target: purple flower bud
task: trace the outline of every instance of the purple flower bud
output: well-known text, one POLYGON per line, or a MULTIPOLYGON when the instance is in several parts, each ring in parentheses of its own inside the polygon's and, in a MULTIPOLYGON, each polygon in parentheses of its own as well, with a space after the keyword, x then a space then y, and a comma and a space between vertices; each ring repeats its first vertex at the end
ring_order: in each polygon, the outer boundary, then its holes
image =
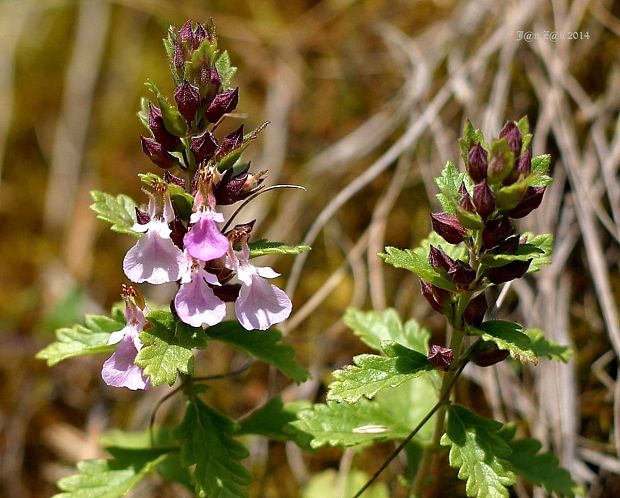
POLYGON ((471 359, 477 366, 488 367, 505 360, 509 355, 509 351, 505 350, 501 350, 493 343, 487 343, 484 348, 473 352, 471 356, 471 359))
POLYGON ((531 158, 532 156, 531 149, 528 147, 518 159, 516 165, 516 169, 521 175, 527 176, 531 171, 531 158))
POLYGON ((514 226, 506 216, 499 219, 488 221, 482 233, 483 249, 490 249, 506 239, 509 236, 513 234, 515 230, 514 226))
POLYGON ((232 112, 236 107, 238 103, 238 87, 216 95, 208 107, 206 113, 207 118, 210 123, 216 123, 225 114, 232 112))
POLYGON ((446 315, 449 313, 450 309, 451 294, 445 290, 437 287, 421 279, 421 292, 433 309, 439 313, 446 315))
POLYGON ((153 163, 162 168, 165 169, 172 167, 178 164, 178 160, 163 149, 162 145, 152 138, 141 137, 142 148, 145 153, 153 163))
POLYGON ((174 96, 179 111, 183 117, 188 123, 194 120, 195 115, 200 103, 200 96, 198 88, 190 84, 187 80, 183 80, 183 82, 175 89, 174 96))
POLYGON ((470 176, 475 183, 478 183, 482 181, 486 178, 488 165, 487 158, 487 151, 479 144, 474 144, 469 150, 467 162, 467 169, 470 176))
POLYGON ((201 23, 197 23, 193 36, 193 49, 195 50, 199 48, 201 43, 207 38, 207 32, 205 28, 201 23))
POLYGON ((466 229, 461 224, 457 217, 444 212, 435 214, 431 214, 432 226, 434 231, 448 242, 453 244, 457 244, 463 241, 467 233, 466 229))
POLYGON ((190 148, 195 157, 198 164, 208 160, 213 156, 218 146, 217 141, 213 135, 207 131, 200 136, 192 138, 190 148))
POLYGON ((431 364, 436 368, 444 371, 448 371, 451 364, 453 360, 453 353, 451 349, 443 347, 434 344, 430 346, 429 351, 427 357, 431 364))
POLYGON ((227 155, 227 154, 241 146, 243 142, 243 124, 239 128, 228 135, 223 139, 222 143, 217 150, 216 157, 219 159, 227 155))
POLYGON ((173 184, 183 188, 185 187, 185 180, 176 176, 172 174, 167 170, 164 173, 163 178, 165 182, 169 184, 173 184))
POLYGON ((480 325, 483 322, 484 316, 487 310, 488 306, 484 292, 483 292, 471 300, 464 312, 463 317, 466 324, 476 326, 480 325))
POLYGON ((454 260, 447 255, 441 248, 437 248, 431 245, 428 257, 428 261, 431 266, 437 271, 442 271, 448 272, 454 264, 454 260))
POLYGON ((190 44, 193 43, 193 37, 192 22, 191 20, 187 20, 186 22, 179 31, 179 37, 181 41, 185 43, 190 42, 190 44))
POLYGON ((497 285, 506 282, 522 277, 527 271, 531 263, 532 259, 525 261, 515 261, 503 266, 490 268, 486 270, 486 276, 492 283, 497 285))
POLYGON ((218 205, 229 205, 244 199, 248 197, 259 190, 260 184, 263 182, 266 171, 261 171, 255 176, 248 174, 249 164, 244 170, 233 177, 233 168, 228 169, 214 190, 214 194, 218 205))
POLYGON ((495 198, 485 179, 474 187, 473 196, 473 204, 475 207, 477 212, 482 219, 486 219, 495 209, 495 198))
POLYGON ((471 213, 475 213, 475 208, 472 202, 471 197, 468 192, 466 188, 464 183, 461 183, 461 185, 459 188, 459 192, 461 195, 459 202, 459 206, 464 210, 471 213))
POLYGON ((150 217, 148 213, 144 211, 143 211, 136 207, 135 210, 136 215, 137 223, 141 225, 145 225, 150 221, 150 217))
POLYGON ((514 157, 518 157, 521 153, 522 141, 521 133, 517 125, 514 121, 510 121, 505 124, 504 128, 500 131, 500 138, 505 138, 508 144, 510 149, 513 153, 514 157))
POLYGON ((515 219, 522 218, 526 216, 541 204, 546 187, 530 187, 521 201, 515 208, 508 212, 508 216, 515 219))
POLYGON ((520 241, 519 235, 515 235, 507 238, 503 241, 496 245, 492 250, 493 253, 498 254, 511 254, 515 252, 518 248, 520 241))
POLYGON ((149 127, 155 139, 162 147, 166 151, 180 150, 182 144, 181 143, 180 138, 170 133, 165 127, 161 111, 159 108, 149 103, 149 127))
POLYGON ((455 260, 448 273, 451 279, 459 290, 467 290, 476 277, 476 271, 468 264, 459 260, 455 260))

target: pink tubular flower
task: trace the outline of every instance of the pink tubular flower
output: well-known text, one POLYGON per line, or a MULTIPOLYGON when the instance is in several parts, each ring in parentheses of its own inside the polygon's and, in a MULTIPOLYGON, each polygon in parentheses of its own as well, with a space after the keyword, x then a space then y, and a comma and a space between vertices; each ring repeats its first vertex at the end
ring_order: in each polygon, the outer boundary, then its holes
POLYGON ((142 369, 133 363, 143 344, 138 337, 146 322, 143 311, 130 301, 126 300, 125 316, 128 324, 122 329, 111 334, 107 344, 118 344, 114 354, 104 362, 101 375, 106 384, 115 387, 126 387, 132 390, 146 389, 150 388, 150 382, 144 375, 142 369))
POLYGON ((242 251, 237 253, 229 252, 229 267, 237 271, 237 277, 242 284, 235 305, 236 316, 243 327, 248 330, 266 330, 272 325, 283 321, 289 316, 292 309, 292 304, 286 293, 277 287, 268 283, 265 279, 275 278, 280 275, 269 267, 257 267, 249 263, 249 247, 244 241, 242 251))
POLYGON ((190 216, 191 230, 185 234, 183 241, 184 245, 188 252, 192 257, 202 261, 210 261, 218 258, 224 255, 227 251, 229 247, 229 241, 220 231, 216 223, 224 222, 224 216, 210 207, 201 207, 190 216))
POLYGON ((198 328, 204 324, 211 326, 218 324, 224 319, 226 312, 226 304, 216 296, 208 284, 221 285, 216 276, 207 272, 203 267, 203 263, 189 257, 190 267, 181 279, 182 284, 174 299, 175 312, 183 322, 198 328))
POLYGON ((178 280, 185 271, 187 266, 187 261, 183 253, 174 243, 170 237, 171 231, 167 224, 175 218, 169 196, 164 193, 164 201, 163 218, 157 216, 154 197, 150 195, 148 212, 150 221, 145 224, 136 223, 132 227, 133 231, 146 233, 127 253, 123 262, 123 268, 126 275, 131 281, 138 283, 147 282, 153 284, 161 284, 178 280))

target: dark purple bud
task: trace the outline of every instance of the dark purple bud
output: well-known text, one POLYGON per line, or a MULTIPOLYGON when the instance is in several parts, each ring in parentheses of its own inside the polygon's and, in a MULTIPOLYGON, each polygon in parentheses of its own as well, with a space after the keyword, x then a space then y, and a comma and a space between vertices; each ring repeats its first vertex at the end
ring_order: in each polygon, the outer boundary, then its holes
POLYGON ((213 293, 223 301, 226 302, 233 302, 237 300, 241 286, 240 284, 227 284, 220 286, 212 286, 213 293))
POLYGON ((486 270, 486 277, 495 285, 510 281, 523 276, 529 268, 532 259, 525 261, 515 261, 503 266, 490 268, 486 270))
POLYGON ((207 38, 207 32, 205 28, 201 23, 197 23, 196 30, 195 28, 193 39, 193 46, 194 50, 198 49, 203 40, 207 38))
POLYGON ((471 356, 471 359, 477 366, 488 367, 505 360, 509 355, 509 351, 499 349, 495 343, 487 343, 483 348, 473 352, 471 356))
POLYGON ((244 241, 248 238, 255 224, 256 220, 252 220, 251 222, 237 225, 233 228, 224 234, 231 242, 234 246, 235 245, 244 241))
POLYGON ((431 245, 428 257, 428 261, 431 266, 437 271, 443 270, 447 273, 454 264, 454 260, 447 255, 441 248, 437 248, 431 245))
POLYGON ((187 231, 187 229, 178 216, 174 216, 176 217, 168 225, 171 230, 170 238, 173 242, 179 249, 183 250, 183 239, 187 231))
POLYGON ((145 153, 153 163, 162 168, 165 169, 172 167, 178 164, 178 160, 163 149, 162 145, 153 139, 144 137, 141 137, 142 148, 145 153))
POLYGON ((137 223, 142 225, 146 224, 150 222, 150 218, 148 214, 148 213, 145 212, 136 207, 135 210, 136 215, 137 223))
POLYGON ((467 164, 467 169, 470 176, 475 183, 478 183, 486 179, 488 166, 486 150, 479 144, 475 144, 469 149, 467 164))
POLYGON ((476 277, 476 271, 468 264, 459 260, 456 260, 451 267, 448 272, 451 279, 459 290, 467 290, 476 277))
POLYGON ((249 163, 246 168, 240 173, 233 177, 233 172, 232 168, 228 169, 214 190, 214 194, 218 205, 229 205, 244 199, 248 197, 259 190, 260 184, 263 182, 266 171, 259 172, 255 177, 246 172, 249 168, 249 163))
POLYGON ((443 347, 434 344, 430 346, 427 358, 434 367, 443 371, 448 371, 451 364, 453 360, 453 353, 451 349, 443 347))
POLYGON ((450 306, 451 294, 445 290, 437 287, 421 279, 421 290, 422 294, 426 299, 434 310, 445 315, 449 312, 450 306))
POLYGON ((179 111, 183 117, 188 123, 194 120, 195 115, 200 103, 200 96, 198 88, 192 85, 185 79, 177 88, 174 93, 174 97, 179 111))
POLYGON ((161 145, 164 150, 168 151, 179 150, 182 144, 180 138, 170 133, 165 127, 161 111, 159 108, 149 103, 149 127, 156 141, 161 145))
POLYGON ((483 249, 490 249, 497 245, 515 232, 515 228, 511 221, 506 216, 499 219, 488 221, 482 233, 483 249))
POLYGON ((235 88, 216 95, 208 107, 206 113, 208 121, 212 123, 216 123, 224 115, 233 111, 236 107, 238 103, 238 88, 235 88))
POLYGON ((518 157, 521 153, 522 141, 521 133, 517 125, 514 121, 508 121, 500 133, 500 138, 505 138, 508 144, 510 149, 513 153, 514 157, 518 157))
POLYGON ((431 213, 432 225, 434 231, 448 242, 453 244, 457 244, 463 241, 467 233, 466 229, 461 224, 457 217, 444 212, 432 214, 431 213))
POLYGON ((526 216, 541 204, 546 187, 529 187, 525 195, 519 204, 515 208, 508 212, 508 216, 515 219, 522 218, 526 216))
POLYGON ((179 37, 181 41, 185 43, 190 42, 190 44, 193 43, 193 35, 192 24, 191 20, 188 20, 182 27, 179 31, 179 37))
POLYGON ((484 316, 487 310, 488 306, 484 292, 483 292, 471 300, 464 312, 463 317, 466 324, 476 326, 480 325, 483 322, 484 316))
POLYGON ((531 149, 528 147, 518 159, 516 165, 516 169, 521 175, 527 176, 531 171, 531 159, 532 155, 531 153, 531 149))
POLYGON ((474 187, 473 196, 472 200, 476 210, 482 219, 486 219, 495 209, 495 198, 485 179, 474 187))
POLYGON ((227 154, 241 146, 243 142, 243 124, 238 129, 228 135, 223 139, 222 143, 217 150, 216 156, 218 159, 223 157, 227 155, 227 154))
POLYGON ((475 213, 475 208, 472 202, 471 197, 468 192, 463 182, 459 188, 459 192, 461 197, 459 201, 459 206, 466 211, 471 213, 475 213))
POLYGON ((176 176, 172 174, 167 170, 164 173, 163 178, 165 182, 169 184, 173 184, 183 188, 185 187, 185 180, 176 176))
POLYGON ((492 251, 496 254, 511 254, 515 252, 518 248, 520 241, 519 235, 515 235, 509 237, 494 247, 492 251))
POLYGON ((192 138, 190 147, 195 157, 198 164, 208 160, 213 156, 218 146, 217 141, 213 135, 207 131, 200 136, 192 138))

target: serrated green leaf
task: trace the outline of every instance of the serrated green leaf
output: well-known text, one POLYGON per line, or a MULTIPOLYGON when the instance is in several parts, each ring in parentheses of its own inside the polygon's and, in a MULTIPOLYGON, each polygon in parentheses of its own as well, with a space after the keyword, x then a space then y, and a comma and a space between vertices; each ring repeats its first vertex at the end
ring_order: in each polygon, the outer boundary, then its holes
POLYGON ((126 449, 117 451, 114 460, 93 460, 78 462, 77 467, 79 473, 62 479, 58 482, 58 487, 65 492, 57 494, 52 498, 116 498, 125 496, 134 486, 146 476, 153 471, 169 456, 161 450, 150 449, 132 450, 126 449))
POLYGON ((110 229, 115 232, 129 234, 139 238, 142 234, 132 231, 131 228, 136 222, 136 218, 135 209, 137 205, 131 198, 121 193, 115 197, 109 194, 98 191, 91 191, 90 194, 94 202, 90 205, 91 210, 97 214, 97 218, 110 223, 111 225, 110 229))
MULTIPOLYGON (((329 469, 312 476, 302 494, 302 498, 322 498, 336 496, 348 497, 352 496, 367 482, 369 478, 366 473, 356 470, 352 470, 345 475, 333 469, 329 469)), ((378 483, 369 487, 364 493, 364 498, 389 498, 387 486, 383 483, 378 483)))
POLYGON ((550 164, 551 157, 550 154, 542 154, 544 155, 539 155, 532 158, 531 165, 531 173, 542 175, 546 175, 548 171, 550 164))
POLYGON ((424 280, 440 288, 452 291, 456 289, 452 282, 435 271, 428 262, 428 258, 423 249, 419 247, 413 250, 409 249, 401 249, 387 246, 384 253, 379 253, 379 255, 386 263, 398 268, 402 268, 414 273, 424 280))
POLYGON ((480 335, 483 340, 495 343, 499 349, 508 350, 512 358, 518 361, 531 363, 535 365, 538 363, 538 359, 529 337, 523 332, 523 328, 520 324, 512 322, 500 320, 489 320, 476 327, 471 326, 467 329, 469 333, 480 335))
POLYGON ((453 162, 449 161, 446 164, 439 177, 435 178, 435 182, 439 188, 440 192, 437 196, 437 198, 445 211, 453 215, 455 214, 459 199, 460 199, 459 188, 465 177, 465 173, 459 171, 459 170, 453 162))
POLYGON ((448 417, 447 432, 441 437, 441 445, 450 446, 449 459, 450 466, 459 469, 458 477, 466 481, 466 488, 467 496, 478 498, 508 498, 509 494, 506 487, 515 483, 515 477, 506 458, 511 454, 511 449, 500 433, 503 425, 496 421, 479 416, 458 405, 453 405, 448 408, 448 417))
POLYGON ((556 361, 560 361, 567 363, 573 354, 573 350, 569 347, 561 345, 546 339, 542 330, 537 328, 533 328, 523 331, 530 339, 532 349, 538 357, 545 357, 556 361))
POLYGON ((311 447, 316 448, 323 446, 354 446, 369 442, 390 439, 403 439, 409 434, 410 430, 402 421, 401 417, 395 416, 379 404, 362 398, 356 404, 329 402, 325 404, 316 404, 310 409, 301 410, 298 414, 298 420, 292 423, 297 429, 312 436, 311 447))
POLYGON ((432 366, 425 355, 396 343, 384 343, 383 348, 387 356, 382 356, 367 354, 358 355, 353 358, 354 365, 348 365, 341 370, 337 370, 332 373, 335 380, 330 384, 327 399, 331 401, 354 403, 363 397, 371 398, 380 390, 390 387, 395 387, 412 378, 422 374, 423 372, 432 368, 432 366))
POLYGON ((529 126, 529 121, 527 116, 523 116, 516 124, 522 136, 522 137, 529 133, 530 129, 529 126))
POLYGON ((521 244, 514 253, 508 254, 497 254, 487 253, 482 256, 481 261, 482 264, 487 267, 500 267, 514 261, 526 261, 530 259, 534 260, 544 254, 542 249, 541 249, 535 245, 526 243, 527 244, 521 244))
POLYGON ((568 471, 560 466, 557 457, 549 452, 539 453, 542 446, 539 441, 532 439, 510 440, 511 454, 505 458, 512 466, 513 470, 535 485, 544 487, 548 493, 556 493, 558 496, 572 498, 585 495, 584 491, 571 477, 568 471))
POLYGON ((225 49, 217 59, 215 63, 216 68, 220 76, 222 88, 226 89, 230 88, 232 78, 236 75, 237 68, 231 65, 231 64, 228 52, 225 49))
POLYGON ((184 136, 187 130, 187 124, 178 110, 174 106, 170 105, 168 101, 161 93, 153 81, 148 80, 145 84, 150 91, 154 94, 158 102, 161 112, 165 127, 167 131, 179 137, 184 136))
POLYGON ((63 360, 81 356, 113 352, 115 345, 108 346, 107 342, 111 333, 122 329, 126 323, 104 316, 86 315, 84 325, 76 325, 71 328, 61 328, 56 331, 56 341, 50 344, 35 355, 37 359, 46 360, 48 365, 52 366, 63 360))
POLYGON ((422 327, 413 319, 409 320, 403 325, 397 312, 392 308, 382 311, 363 311, 352 308, 347 309, 343 318, 344 323, 368 346, 378 351, 382 351, 382 342, 393 341, 426 355, 428 351, 428 343, 431 333, 427 328, 422 327))
POLYGON ((185 416, 176 432, 177 437, 181 440, 181 460, 184 466, 194 465, 193 478, 197 495, 202 496, 224 498, 245 498, 249 495, 247 489, 252 480, 252 476, 248 471, 239 461, 246 458, 249 454, 245 447, 232 437, 236 429, 234 421, 212 409, 198 398, 193 397, 188 402, 185 416))
POLYGON ((295 361, 295 353, 292 347, 281 342, 282 335, 279 331, 272 329, 265 331, 249 331, 243 328, 237 321, 226 321, 209 328, 205 331, 210 338, 224 342, 250 355, 276 367, 286 376, 298 383, 305 381, 309 378, 309 373, 295 361))
POLYGON ((249 243, 250 254, 250 258, 260 257, 259 256, 276 254, 279 255, 296 255, 306 251, 310 251, 312 247, 303 245, 293 246, 289 246, 281 242, 273 242, 262 239, 260 240, 249 243))
POLYGON ((307 401, 301 401, 284 404, 280 396, 271 399, 264 405, 256 410, 240 422, 237 434, 252 434, 264 436, 271 440, 284 441, 294 441, 299 447, 309 448, 311 437, 307 434, 299 430, 292 424, 297 418, 297 413, 303 409, 307 409, 311 407, 311 403, 307 401))
POLYGON ((139 336, 144 345, 135 359, 135 364, 141 367, 149 378, 152 385, 157 386, 164 384, 172 385, 176 381, 178 373, 192 374, 194 365, 193 348, 203 348, 206 344, 206 337, 203 329, 191 327, 177 319, 168 311, 158 310, 150 312, 146 317, 151 326, 139 336))
POLYGON ((526 232, 521 235, 527 239, 527 244, 537 247, 542 252, 535 254, 529 267, 527 273, 532 273, 540 270, 542 266, 550 264, 553 244, 553 234, 541 234, 535 235, 530 232, 526 232))

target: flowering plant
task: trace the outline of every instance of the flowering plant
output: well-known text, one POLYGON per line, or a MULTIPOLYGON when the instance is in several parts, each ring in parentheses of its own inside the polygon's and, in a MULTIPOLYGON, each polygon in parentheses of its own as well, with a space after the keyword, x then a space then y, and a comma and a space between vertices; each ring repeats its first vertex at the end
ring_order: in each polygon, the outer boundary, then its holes
MULTIPOLYGON (((205 390, 204 378, 194 377, 194 351, 207 348, 209 341, 221 341, 276 368, 295 382, 303 382, 309 374, 295 362, 293 349, 281 342, 281 333, 269 328, 287 319, 293 306, 287 294, 268 281, 279 276, 272 268, 254 264, 254 257, 270 254, 297 254, 310 248, 306 246, 292 246, 264 240, 250 241, 255 221, 232 225, 242 208, 256 196, 277 187, 301 188, 287 185, 264 187, 266 172, 250 173, 250 164, 243 161, 242 153, 266 125, 244 134, 243 125, 221 138, 217 129, 236 108, 240 92, 230 84, 236 70, 230 63, 228 52, 219 50, 214 25, 188 22, 180 29, 171 27, 164 42, 175 87, 173 106, 151 81, 147 83, 155 101, 143 100, 139 117, 149 134, 141 138, 143 152, 164 174, 139 174, 148 203, 144 209, 127 196, 93 192, 93 209, 99 218, 112 224, 111 229, 138 239, 125 255, 122 267, 127 278, 135 284, 178 284, 169 311, 147 303, 137 285, 122 284, 122 305, 114 307, 110 316, 87 316, 83 325, 57 330, 55 341, 37 354, 50 365, 79 356, 107 353, 111 356, 103 362, 101 376, 106 385, 133 390, 145 390, 180 381, 180 386, 170 393, 183 392, 187 398, 185 415, 178 427, 151 427, 148 435, 136 446, 136 436, 118 433, 104 445, 113 459, 79 462, 77 474, 59 481, 62 497, 123 496, 146 475, 155 472, 194 489, 198 496, 246 497, 251 475, 240 462, 249 453, 234 436, 264 432, 251 415, 242 424, 213 409, 198 395, 205 390), (244 202, 227 220, 221 207, 244 202), (228 301, 234 303, 235 320, 225 321, 228 301)), ((266 404, 268 409, 283 407, 278 397, 266 404)))
MULTIPOLYGON (((449 333, 443 344, 431 343, 431 332, 412 319, 403 323, 394 309, 379 312, 348 309, 344 321, 367 346, 380 354, 362 354, 353 358, 353 364, 333 372, 333 381, 328 387, 327 402, 299 411, 294 427, 312 436, 310 445, 315 448, 326 446, 355 447, 377 441, 398 440, 398 446, 354 497, 361 496, 402 450, 406 452, 407 468, 404 479, 408 489, 407 496, 446 496, 438 458, 443 447, 448 448, 449 465, 458 469, 458 478, 464 480, 467 497, 509 497, 508 487, 515 483, 517 476, 556 495, 572 497, 583 492, 550 452, 540 452, 541 444, 533 438, 516 438, 517 428, 513 423, 504 424, 477 414, 454 401, 453 387, 467 365, 488 367, 510 358, 522 363, 536 365, 540 358, 566 362, 573 352, 545 338, 542 330, 492 318, 498 306, 489 306, 496 287, 532 273, 550 262, 552 239, 548 234, 517 233, 514 220, 525 217, 538 207, 551 180, 548 175, 550 155, 531 156, 529 124, 525 117, 517 122, 509 121, 491 144, 467 121, 460 144, 466 171, 462 172, 450 161, 436 180, 442 211, 431 215, 432 233, 414 250, 386 247, 381 256, 386 263, 415 273, 420 278, 421 292, 434 311, 445 319, 449 333)), ((376 496, 388 496, 381 483, 372 489, 376 496)))

